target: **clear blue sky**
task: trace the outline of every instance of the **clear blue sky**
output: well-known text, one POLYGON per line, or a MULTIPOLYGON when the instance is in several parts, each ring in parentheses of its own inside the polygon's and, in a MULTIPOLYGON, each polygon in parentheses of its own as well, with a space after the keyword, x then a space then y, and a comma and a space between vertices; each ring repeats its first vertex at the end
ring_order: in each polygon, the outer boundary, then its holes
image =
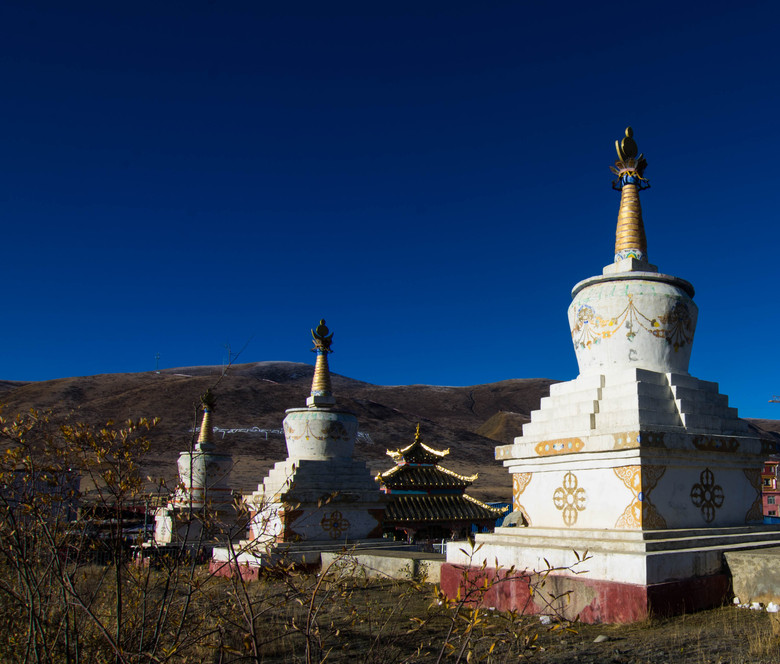
POLYGON ((309 329, 323 316, 334 331, 333 371, 378 384, 472 384, 522 377, 572 378, 578 373, 566 318, 571 286, 611 263, 619 195, 610 188, 615 141, 628 123, 648 160, 651 189, 641 195, 652 263, 695 284, 700 314, 690 373, 718 383, 743 416, 780 418, 778 361, 779 291, 778 83, 780 6, 777 2, 640 3, 442 2, 7 2, 0 7, 2 273, 5 299, 0 337, 0 378, 22 380, 154 369, 157 351, 161 367, 222 363, 227 342, 235 351, 249 342, 240 361, 283 360, 311 362, 309 329))

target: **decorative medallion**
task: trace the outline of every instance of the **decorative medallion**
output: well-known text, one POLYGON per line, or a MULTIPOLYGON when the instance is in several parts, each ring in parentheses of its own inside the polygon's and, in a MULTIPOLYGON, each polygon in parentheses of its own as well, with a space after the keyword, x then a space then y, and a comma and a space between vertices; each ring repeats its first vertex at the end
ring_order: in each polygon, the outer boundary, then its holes
POLYGON ((695 507, 700 508, 705 522, 709 523, 713 521, 715 517, 716 510, 721 507, 724 501, 724 495, 722 487, 714 483, 714 476, 711 469, 707 468, 700 474, 700 482, 694 485, 691 490, 690 496, 695 507))
POLYGON ((519 497, 524 491, 532 479, 532 473, 512 473, 513 487, 513 511, 520 511, 525 517, 527 525, 531 526, 531 520, 527 510, 523 507, 519 501, 519 497))
POLYGON ((711 452, 721 452, 732 453, 739 450, 739 443, 737 439, 732 437, 694 436, 692 440, 692 445, 699 450, 711 452))
POLYGON ((326 434, 327 437, 333 440, 340 440, 349 441, 349 436, 347 430, 343 423, 338 421, 332 421, 330 425, 327 427, 326 434))
POLYGON ((673 346, 675 351, 691 342, 693 338, 694 329, 691 315, 687 305, 681 301, 678 301, 669 314, 658 316, 658 320, 666 326, 665 335, 666 341, 673 346))
POLYGON ((633 499, 616 522, 615 528, 630 528, 661 529, 666 528, 666 522, 650 500, 649 494, 655 487, 667 468, 663 466, 644 466, 635 465, 614 468, 615 474, 633 494, 633 499))
POLYGON ((535 451, 537 455, 542 456, 578 452, 584 448, 584 442, 579 438, 567 438, 562 439, 543 441, 539 442, 535 447, 535 451))
POLYGON ((333 539, 337 539, 341 538, 343 534, 347 532, 350 526, 350 522, 345 518, 342 515, 340 511, 333 511, 329 516, 326 514, 321 521, 320 524, 324 531, 328 532, 329 536, 333 539))
POLYGON ((665 447, 664 436, 664 432, 643 432, 634 431, 630 432, 612 433, 614 441, 613 449, 627 449, 641 447, 665 447))
POLYGON ((754 501, 745 516, 745 523, 763 522, 763 498, 761 480, 761 470, 752 468, 743 468, 743 472, 752 487, 756 492, 756 497, 754 501))
POLYGON ((627 339, 632 342, 639 331, 643 330, 659 338, 664 339, 677 350, 692 342, 694 331, 692 320, 687 304, 681 300, 677 301, 669 314, 651 318, 638 310, 634 303, 632 294, 627 294, 628 304, 618 315, 611 318, 604 318, 597 314, 594 308, 588 305, 581 305, 577 311, 576 322, 571 332, 575 347, 587 348, 624 330, 627 339))
POLYGON ((577 523, 578 513, 586 508, 587 497, 584 489, 578 486, 578 481, 575 475, 571 472, 567 472, 563 477, 562 486, 557 488, 553 495, 553 502, 556 508, 562 512, 564 523, 568 526, 572 526, 577 523))

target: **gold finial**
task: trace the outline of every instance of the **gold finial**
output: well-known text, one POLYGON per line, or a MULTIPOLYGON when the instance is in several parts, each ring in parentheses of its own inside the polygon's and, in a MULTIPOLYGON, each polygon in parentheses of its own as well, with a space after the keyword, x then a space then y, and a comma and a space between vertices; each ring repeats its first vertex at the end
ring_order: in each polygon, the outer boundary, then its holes
POLYGON ((619 158, 611 169, 617 178, 613 183, 613 188, 621 191, 621 201, 618 218, 615 247, 615 262, 630 258, 647 261, 647 245, 638 191, 649 187, 649 183, 643 175, 648 163, 643 155, 639 153, 637 145, 633 137, 633 130, 630 126, 625 129, 625 137, 620 141, 616 141, 616 151, 619 158))
POLYGON ((207 390, 200 398, 203 409, 205 410, 207 409, 213 412, 215 411, 216 398, 209 387, 207 390))
POLYGON ((616 148, 619 160, 625 162, 629 159, 636 158, 638 151, 638 147, 636 143, 633 139, 633 130, 630 126, 625 129, 625 138, 622 139, 622 142, 616 141, 616 148))
POLYGON ((332 395, 332 390, 327 355, 332 352, 331 347, 333 335, 325 324, 325 320, 321 319, 317 327, 311 331, 314 344, 313 350, 317 355, 311 393, 306 403, 311 407, 335 405, 335 400, 332 395))
POLYGON ((414 441, 416 442, 420 440, 420 423, 418 422, 416 426, 416 429, 414 441))
POLYGON ((317 327, 311 331, 315 347, 311 350, 318 351, 322 351, 326 353, 332 352, 331 348, 333 333, 329 334, 329 330, 325 323, 325 319, 321 319, 317 327))
POLYGON ((216 399, 210 389, 208 389, 201 397, 201 402, 203 410, 203 416, 198 440, 197 444, 199 448, 214 446, 213 437, 213 430, 211 420, 211 414, 214 412, 216 399))

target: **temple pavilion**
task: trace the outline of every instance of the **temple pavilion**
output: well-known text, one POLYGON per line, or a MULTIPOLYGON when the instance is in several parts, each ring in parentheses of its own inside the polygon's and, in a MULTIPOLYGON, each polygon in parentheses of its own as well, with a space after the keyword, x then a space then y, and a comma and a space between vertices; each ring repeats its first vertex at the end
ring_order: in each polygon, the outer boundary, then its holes
POLYGON ((505 513, 505 509, 492 507, 473 498, 464 492, 477 478, 478 474, 467 476, 456 473, 439 465, 442 459, 449 454, 449 450, 437 450, 422 442, 418 423, 413 443, 403 448, 386 452, 397 463, 394 467, 376 476, 382 491, 391 497, 385 510, 384 521, 384 532, 404 532, 408 541, 465 537, 475 524, 481 531, 492 530, 497 519, 505 513))

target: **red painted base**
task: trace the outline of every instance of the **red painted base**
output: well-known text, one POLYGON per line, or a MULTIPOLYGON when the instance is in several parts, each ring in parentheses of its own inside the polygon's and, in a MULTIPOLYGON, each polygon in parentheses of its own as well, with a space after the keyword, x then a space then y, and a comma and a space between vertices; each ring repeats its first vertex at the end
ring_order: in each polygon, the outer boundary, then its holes
POLYGON ((259 578, 261 568, 249 566, 248 564, 240 564, 218 561, 212 559, 209 564, 209 573, 215 576, 229 578, 234 576, 238 576, 245 581, 253 581, 259 578))
POLYGON ((525 614, 558 613, 570 619, 576 618, 585 623, 628 623, 643 620, 652 615, 676 615, 722 605, 730 596, 730 577, 725 573, 645 586, 589 579, 576 576, 550 575, 542 582, 536 577, 531 590, 532 577, 522 573, 507 575, 506 571, 491 568, 467 567, 446 563, 441 566, 441 589, 449 599, 464 598, 470 603, 505 611, 514 610, 525 614))

